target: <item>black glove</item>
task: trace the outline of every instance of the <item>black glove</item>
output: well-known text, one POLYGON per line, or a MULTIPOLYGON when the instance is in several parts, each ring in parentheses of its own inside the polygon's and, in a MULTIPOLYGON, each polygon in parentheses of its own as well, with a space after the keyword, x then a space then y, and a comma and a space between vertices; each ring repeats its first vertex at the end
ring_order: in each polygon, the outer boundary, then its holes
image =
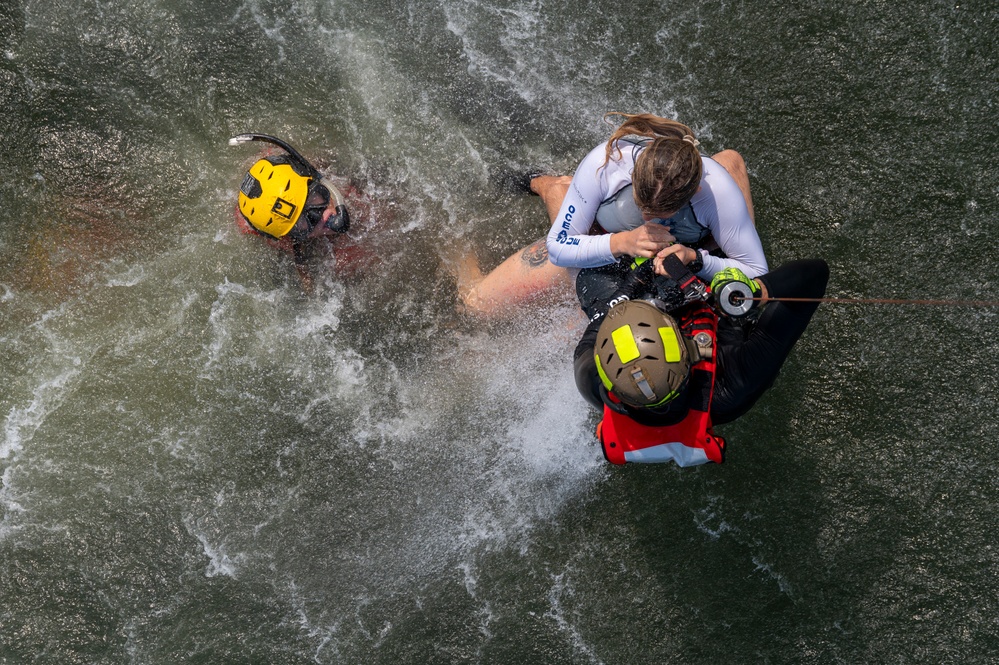
POLYGON ((625 277, 620 287, 612 296, 609 302, 612 306, 617 302, 639 298, 652 293, 656 276, 653 269, 652 260, 637 259, 631 263, 631 269, 625 277))
POLYGON ((651 261, 646 261, 642 259, 629 264, 620 262, 603 269, 594 270, 614 275, 617 283, 617 289, 605 298, 595 299, 587 293, 585 288, 578 292, 581 304, 592 322, 599 321, 615 305, 629 300, 647 297, 653 289, 654 275, 651 261))
POLYGON ((659 301, 659 306, 667 312, 672 311, 686 304, 688 300, 684 292, 677 281, 668 276, 656 275, 654 282, 653 296, 659 301))

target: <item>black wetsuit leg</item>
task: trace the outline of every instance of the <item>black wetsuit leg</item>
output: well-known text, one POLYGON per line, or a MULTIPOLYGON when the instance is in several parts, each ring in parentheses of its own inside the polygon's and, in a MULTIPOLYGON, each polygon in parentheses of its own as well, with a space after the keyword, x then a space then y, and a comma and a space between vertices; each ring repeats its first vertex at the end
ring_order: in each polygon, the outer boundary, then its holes
MULTIPOLYGON (((793 347, 804 331, 818 306, 816 302, 771 302, 766 304, 757 322, 745 332, 737 323, 724 318, 719 322, 718 347, 718 367, 715 390, 711 409, 712 421, 716 424, 729 422, 744 414, 773 383, 793 347)), ((766 285, 769 295, 776 298, 783 297, 820 298, 824 295, 830 271, 824 260, 800 260, 786 264, 758 279, 766 285)))
POLYGON ((577 297, 581 308, 586 314, 591 320, 598 311, 606 311, 608 302, 625 281, 630 271, 629 265, 622 261, 598 267, 582 269, 577 276, 576 283, 577 297))
POLYGON ((595 408, 602 409, 601 384, 593 356, 593 351, 599 328, 602 322, 602 314, 606 312, 608 302, 623 283, 629 271, 628 267, 619 262, 596 268, 582 269, 576 278, 576 289, 580 306, 586 314, 590 321, 574 353, 574 371, 577 387, 584 398, 595 408))

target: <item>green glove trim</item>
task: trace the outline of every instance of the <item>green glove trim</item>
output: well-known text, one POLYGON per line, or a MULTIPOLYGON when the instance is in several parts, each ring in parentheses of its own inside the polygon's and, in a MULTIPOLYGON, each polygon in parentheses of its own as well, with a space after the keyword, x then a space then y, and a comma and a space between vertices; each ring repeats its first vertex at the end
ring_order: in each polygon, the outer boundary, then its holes
POLYGON ((649 260, 651 260, 646 257, 635 257, 630 267, 633 271, 639 267, 644 263, 649 260))
POLYGON ((755 296, 761 294, 761 287, 757 284, 755 280, 748 278, 740 269, 731 267, 716 273, 712 279, 710 287, 713 292, 721 288, 726 282, 737 281, 746 284, 755 296))

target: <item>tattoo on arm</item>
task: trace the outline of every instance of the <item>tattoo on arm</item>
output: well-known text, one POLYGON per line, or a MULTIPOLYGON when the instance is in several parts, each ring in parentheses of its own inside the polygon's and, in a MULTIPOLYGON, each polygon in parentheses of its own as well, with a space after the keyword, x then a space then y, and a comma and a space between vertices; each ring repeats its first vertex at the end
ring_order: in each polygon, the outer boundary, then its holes
POLYGON ((524 249, 520 258, 532 268, 542 267, 548 260, 548 252, 545 239, 540 239, 524 249))

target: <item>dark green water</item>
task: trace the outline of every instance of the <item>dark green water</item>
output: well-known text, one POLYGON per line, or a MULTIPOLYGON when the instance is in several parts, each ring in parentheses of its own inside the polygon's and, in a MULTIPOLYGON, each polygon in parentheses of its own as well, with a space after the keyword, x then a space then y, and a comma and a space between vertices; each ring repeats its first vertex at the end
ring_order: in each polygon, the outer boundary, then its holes
POLYGON ((988 2, 657 3, 257 1, 7 2, 0 6, 0 414, 0 663, 991 663, 999 659, 999 515, 996 309, 824 305, 773 389, 749 415, 723 429, 731 450, 723 467, 606 469, 592 438, 593 420, 571 382, 572 302, 484 329, 454 315, 454 286, 442 265, 450 247, 471 246, 488 266, 543 234, 548 225, 537 199, 503 194, 490 174, 527 166, 567 171, 608 132, 599 119, 606 110, 649 111, 679 117, 696 129, 707 151, 738 148, 749 164, 759 226, 772 264, 814 255, 830 261, 832 296, 995 300, 997 291, 999 10, 988 2), (231 203, 253 149, 227 147, 227 137, 248 130, 275 133, 361 182, 386 208, 366 236, 382 256, 381 271, 349 287, 334 279, 304 298, 286 261, 233 229, 231 203))

